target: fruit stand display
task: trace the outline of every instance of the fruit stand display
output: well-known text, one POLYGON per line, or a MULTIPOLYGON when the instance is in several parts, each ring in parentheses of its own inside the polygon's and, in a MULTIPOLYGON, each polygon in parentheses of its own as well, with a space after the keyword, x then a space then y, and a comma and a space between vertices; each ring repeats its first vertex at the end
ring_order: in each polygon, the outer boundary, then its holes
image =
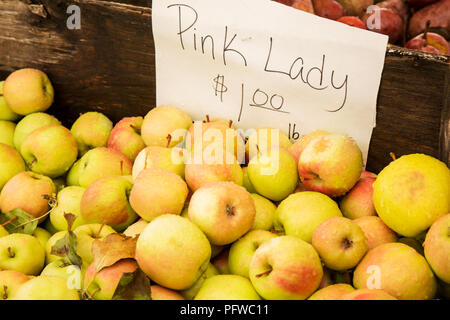
MULTIPOLYGON (((384 300, 449 299, 450 295, 450 181, 450 56, 441 53, 448 49, 448 1, 382 1, 383 14, 394 15, 382 29, 390 37, 377 102, 377 116, 364 171, 360 148, 346 135, 317 130, 301 137, 296 143, 279 131, 279 139, 268 139, 263 127, 243 140, 228 119, 193 119, 179 107, 156 105, 155 52, 153 40, 151 0, 98 0, 5 0, 0 2, 0 82, 0 118, 0 299, 79 299, 230 300, 237 299, 384 300), (199 120, 201 139, 208 129, 232 132, 234 146, 223 145, 225 153, 235 155, 230 164, 178 163, 173 158, 186 159, 195 143, 193 120, 199 120), (74 3, 83 11, 81 29, 67 28, 67 8, 74 3), (281 169, 265 176, 259 158, 271 162, 274 149, 281 169), (176 146, 182 141, 171 134, 176 129, 186 129, 186 148, 176 146), (235 148, 246 146, 243 166, 235 148), (267 139, 266 150, 260 140, 267 139)), ((366 29, 371 16, 365 12, 371 1, 279 1, 292 7, 366 29)))

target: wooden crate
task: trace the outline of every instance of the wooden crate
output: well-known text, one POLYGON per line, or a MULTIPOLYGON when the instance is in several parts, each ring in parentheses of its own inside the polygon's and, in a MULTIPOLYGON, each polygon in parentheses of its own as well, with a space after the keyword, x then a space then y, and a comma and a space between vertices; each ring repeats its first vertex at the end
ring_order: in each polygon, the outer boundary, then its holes
MULTIPOLYGON (((16 69, 27 67, 39 68, 48 73, 56 89, 56 102, 49 111, 69 126, 82 112, 93 110, 103 112, 115 122, 124 116, 145 115, 155 104, 155 67, 151 20, 151 0, 119 0, 111 1, 87 0, 0 0, 0 77, 3 78, 16 69), (70 30, 66 28, 67 8, 70 4, 76 4, 82 9, 82 30, 70 30)), ((387 50, 384 70, 378 98, 377 126, 374 130, 369 153, 367 169, 377 172, 390 162, 389 151, 398 155, 420 152, 437 157, 450 165, 449 137, 450 133, 450 56, 428 54, 392 47, 387 50)))

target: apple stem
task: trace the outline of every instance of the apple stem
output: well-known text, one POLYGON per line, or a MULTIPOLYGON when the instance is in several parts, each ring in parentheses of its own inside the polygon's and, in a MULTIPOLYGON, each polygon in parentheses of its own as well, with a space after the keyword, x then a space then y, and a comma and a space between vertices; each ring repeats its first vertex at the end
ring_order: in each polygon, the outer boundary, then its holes
POLYGON ((89 298, 94 298, 95 294, 101 289, 99 288, 97 288, 92 292, 93 293, 89 295, 88 293, 88 295, 91 297, 89 298))
POLYGON ((389 154, 393 160, 394 161, 397 159, 395 153, 391 152, 389 154))
POLYGON ((273 229, 269 232, 277 234, 283 233, 283 230, 273 229))
POLYGON ((100 238, 100 234, 105 224, 104 222, 103 222, 100 227, 98 231, 98 233, 97 233, 95 238, 98 239, 100 238))
POLYGON ((233 120, 229 120, 229 128, 231 128, 233 123, 233 120))
POLYGON ((123 176, 123 161, 121 161, 120 164, 121 175, 123 176))
POLYGON ((10 257, 10 258, 14 258, 15 256, 15 255, 12 251, 11 247, 9 247, 7 248, 8 252, 8 253, 10 257))
POLYGON ((2 224, 0 225, 4 227, 5 226, 17 219, 17 216, 9 220, 2 224))
POLYGON ((211 122, 210 121, 209 115, 206 115, 206 118, 207 122, 211 122))
POLYGON ((166 148, 169 148, 172 138, 171 134, 168 134, 167 139, 167 143, 166 148))
POLYGON ((270 269, 268 270, 263 272, 254 276, 257 278, 260 278, 261 277, 269 274, 272 270, 270 269))
POLYGON ((8 299, 7 288, 8 288, 5 284, 3 287, 3 299, 6 300, 8 299))

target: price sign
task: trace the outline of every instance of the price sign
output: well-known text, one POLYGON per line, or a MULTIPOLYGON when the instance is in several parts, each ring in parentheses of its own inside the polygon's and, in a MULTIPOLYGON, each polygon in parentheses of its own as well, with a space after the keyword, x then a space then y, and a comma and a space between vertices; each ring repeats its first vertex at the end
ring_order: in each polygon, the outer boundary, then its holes
POLYGON ((271 1, 237 0, 169 0, 165 1, 153 1, 152 18, 156 57, 157 105, 167 104, 179 107, 197 120, 204 119, 205 115, 233 120, 238 127, 248 129, 264 126, 278 128, 287 134, 293 141, 315 129, 321 129, 336 133, 345 133, 355 139, 366 157, 376 117, 376 104, 388 37, 326 19, 271 1))

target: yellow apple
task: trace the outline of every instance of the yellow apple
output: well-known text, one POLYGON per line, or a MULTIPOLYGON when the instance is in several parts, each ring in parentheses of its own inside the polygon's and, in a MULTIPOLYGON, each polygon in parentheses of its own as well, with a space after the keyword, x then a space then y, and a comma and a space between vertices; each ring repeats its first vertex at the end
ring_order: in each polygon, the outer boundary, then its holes
POLYGON ((167 146, 167 135, 173 135, 169 147, 173 147, 179 144, 184 139, 184 135, 177 136, 173 133, 179 129, 187 131, 192 124, 192 119, 186 114, 178 108, 170 106, 158 106, 148 112, 143 121, 141 131, 142 138, 147 146, 160 146, 164 147, 167 146))
POLYGON ((82 156, 91 149, 98 147, 106 147, 113 125, 110 119, 103 114, 98 112, 86 112, 88 113, 81 114, 77 120, 73 124, 70 130, 77 142, 79 153, 82 156))
POLYGON ((253 199, 244 187, 236 185, 232 182, 214 182, 206 185, 196 191, 191 198, 189 205, 188 213, 189 219, 197 225, 206 235, 212 244, 217 245, 225 245, 233 242, 249 231, 254 222, 256 211, 253 199))
POLYGON ((5 270, 0 272, 0 300, 12 300, 16 294, 19 288, 26 282, 33 278, 21 272, 12 270, 5 270))
POLYGON ((199 291, 193 300, 262 300, 259 296, 248 279, 244 277, 236 275, 216 275, 205 280, 199 291))
POLYGON ((298 164, 298 171, 302 182, 308 190, 320 192, 332 197, 340 196, 346 194, 356 184, 360 177, 363 167, 363 160, 362 153, 355 141, 346 135, 340 134, 329 134, 327 135, 321 135, 310 142, 305 148, 301 154, 298 164))
POLYGON ((53 87, 47 75, 43 72, 39 70, 30 68, 24 68, 16 71, 10 74, 3 84, 3 95, 8 106, 12 111, 18 114, 23 115, 46 110, 50 107, 53 102, 54 96, 54 92, 53 87))
POLYGON ((437 282, 432 271, 424 257, 417 252, 413 248, 401 243, 387 243, 378 246, 368 252, 356 268, 353 277, 353 283, 355 288, 360 289, 364 288, 375 289, 381 289, 400 300, 422 300, 434 298, 437 287, 437 282))
POLYGON ((209 241, 197 226, 188 219, 172 214, 166 214, 158 217, 150 222, 138 238, 136 249, 136 259, 141 269, 156 283, 169 289, 179 290, 183 290, 191 287, 208 267, 211 254, 211 247, 209 241))
POLYGON ((20 287, 15 296, 14 295, 14 300, 79 300, 79 295, 77 290, 69 288, 67 284, 67 280, 61 277, 53 276, 38 276, 28 281, 20 287))
POLYGON ((311 243, 313 233, 317 226, 327 219, 333 217, 343 217, 336 203, 330 198, 324 194, 317 192, 307 191, 292 194, 280 203, 276 212, 277 217, 275 223, 275 228, 277 232, 285 232, 285 234, 295 236, 307 242, 311 243))
POLYGON ((45 260, 45 251, 38 240, 38 239, 28 234, 14 233, 0 238, 0 270, 12 270, 19 271, 28 275, 38 275, 44 266, 45 260))
POLYGON ((150 221, 159 216, 165 214, 169 214, 180 215, 188 195, 188 188, 184 180, 178 175, 172 172, 162 169, 154 168, 144 170, 138 175, 132 188, 129 199, 131 206, 137 214, 145 220, 150 221))
POLYGON ((437 219, 450 212, 450 170, 444 163, 430 156, 422 154, 411 154, 403 156, 392 162, 380 172, 373 186, 374 190, 373 197, 375 208, 379 216, 388 227, 399 234, 408 237, 413 237, 429 228, 437 219))

